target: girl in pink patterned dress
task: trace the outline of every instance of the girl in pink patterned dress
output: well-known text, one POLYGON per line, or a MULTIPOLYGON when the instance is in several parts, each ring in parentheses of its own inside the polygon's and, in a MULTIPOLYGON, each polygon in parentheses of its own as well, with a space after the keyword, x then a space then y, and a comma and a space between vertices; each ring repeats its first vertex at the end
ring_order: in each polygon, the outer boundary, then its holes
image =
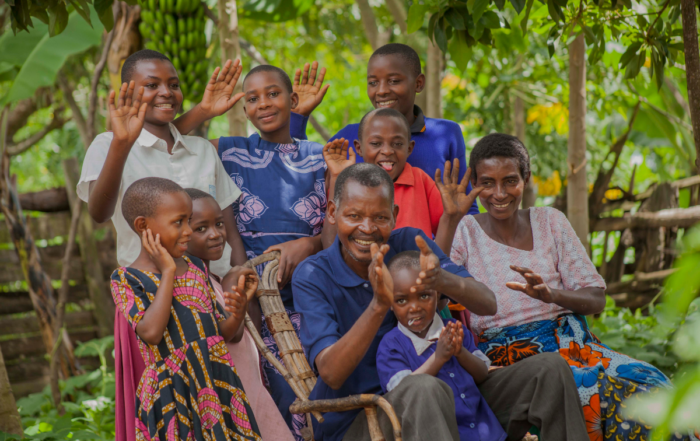
POLYGON ((142 238, 142 248, 138 258, 130 267, 117 268, 111 278, 111 288, 115 304, 135 330, 146 367, 136 392, 136 440, 261 440, 258 427, 225 343, 234 337, 245 315, 248 295, 255 291, 258 279, 241 277, 233 294, 226 293, 226 310, 232 314, 226 319, 223 309, 216 303, 206 267, 200 259, 184 255, 192 233, 189 222, 192 212, 192 202, 187 194, 177 183, 161 178, 147 178, 136 181, 128 188, 123 197, 122 211, 129 224, 142 238))
POLYGON ((512 135, 492 134, 481 139, 471 152, 472 186, 485 187, 479 197, 487 213, 464 217, 457 230, 450 259, 466 268, 475 279, 487 285, 496 295, 499 310, 495 316, 484 317, 472 314, 471 325, 479 335, 479 349, 491 359, 494 366, 507 366, 531 356, 545 352, 557 352, 570 364, 582 404, 589 437, 593 441, 606 439, 625 440, 649 439, 650 426, 627 419, 621 414, 623 401, 642 391, 657 390, 659 386, 671 386, 668 378, 655 367, 614 351, 603 344, 591 333, 583 316, 601 312, 605 304, 605 283, 588 257, 584 247, 563 213, 550 207, 519 208, 524 188, 530 178, 529 154, 523 144, 512 135))

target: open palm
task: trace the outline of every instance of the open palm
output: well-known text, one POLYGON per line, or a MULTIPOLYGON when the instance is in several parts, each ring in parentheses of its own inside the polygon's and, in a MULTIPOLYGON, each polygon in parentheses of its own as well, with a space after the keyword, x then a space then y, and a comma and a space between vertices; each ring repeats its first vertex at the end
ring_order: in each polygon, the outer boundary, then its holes
POLYGON ((435 175, 435 182, 441 195, 445 214, 450 215, 458 215, 463 216, 467 213, 479 194, 483 189, 483 187, 475 187, 469 194, 465 194, 472 169, 468 168, 461 182, 459 182, 459 159, 454 159, 454 168, 448 159, 445 164, 445 172, 443 177, 441 177, 441 171, 437 169, 435 175))
POLYGON ((356 163, 356 158, 354 150, 349 147, 349 142, 343 138, 338 138, 326 144, 323 149, 323 156, 331 176, 337 177, 343 170, 356 163))
POLYGON ((242 67, 238 59, 234 61, 227 60, 223 68, 217 67, 213 73, 206 87, 202 100, 199 105, 201 110, 205 113, 208 118, 212 118, 224 114, 234 106, 244 95, 244 93, 239 93, 233 96, 232 95, 242 72, 242 67))
POLYGON ((139 87, 138 91, 134 94, 135 82, 131 81, 129 85, 123 83, 120 89, 118 104, 118 109, 115 105, 115 91, 111 91, 108 100, 108 105, 112 129, 114 138, 130 146, 134 143, 139 136, 143 128, 146 110, 148 103, 141 103, 144 92, 144 87, 139 87))
POLYGON ((304 65, 303 74, 301 69, 297 69, 295 75, 293 85, 293 91, 297 93, 299 101, 294 111, 305 116, 309 116, 312 112, 322 101, 330 85, 323 86, 326 69, 322 68, 318 72, 318 62, 314 61, 310 66, 308 62, 304 65))

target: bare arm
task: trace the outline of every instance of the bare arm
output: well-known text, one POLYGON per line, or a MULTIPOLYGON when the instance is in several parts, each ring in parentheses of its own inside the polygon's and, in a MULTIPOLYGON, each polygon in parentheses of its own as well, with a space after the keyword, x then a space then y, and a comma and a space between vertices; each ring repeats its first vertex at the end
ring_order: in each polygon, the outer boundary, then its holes
POLYGON ((383 262, 384 256, 389 249, 388 245, 382 245, 381 250, 376 244, 372 244, 371 248, 374 260, 370 263, 369 276, 374 292, 374 296, 370 304, 353 326, 340 340, 321 351, 314 361, 320 375, 324 382, 330 387, 335 390, 339 389, 359 364, 369 348, 390 308, 393 297, 393 282, 386 267, 383 262))
POLYGON ((224 223, 227 235, 227 241, 232 250, 230 258, 230 265, 233 267, 242 265, 248 260, 242 239, 238 230, 234 212, 233 213, 233 206, 223 209, 224 223))

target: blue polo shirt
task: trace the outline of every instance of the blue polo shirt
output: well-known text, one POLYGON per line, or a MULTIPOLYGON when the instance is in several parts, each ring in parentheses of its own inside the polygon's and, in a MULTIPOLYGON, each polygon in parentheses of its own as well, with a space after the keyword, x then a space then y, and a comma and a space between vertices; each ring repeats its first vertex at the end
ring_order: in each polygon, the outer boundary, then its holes
MULTIPOLYGON (((302 325, 300 338, 311 365, 322 350, 334 344, 349 331, 366 309, 373 298, 373 291, 369 281, 362 278, 349 268, 342 257, 340 241, 337 237, 332 246, 303 261, 294 272, 292 280, 295 310, 301 314, 302 325)), ((396 326, 397 321, 393 313, 389 311, 366 353, 355 370, 339 390, 333 390, 319 377, 309 399, 334 399, 356 394, 381 394, 382 390, 376 364, 377 350, 382 337, 396 326)), ((414 228, 407 227, 395 230, 391 233, 388 243, 390 250, 385 257, 386 263, 398 252, 418 249, 414 239, 418 235, 422 236, 440 260, 442 269, 463 277, 472 277, 464 268, 453 263, 432 240, 428 239, 422 231, 414 228)), ((324 414, 325 422, 314 429, 316 440, 329 441, 341 440, 360 410, 339 413, 333 412, 324 414)))
MULTIPOLYGON (((411 127, 411 138, 415 143, 414 149, 407 159, 409 164, 422 170, 430 176, 434 177, 436 169, 440 169, 444 174, 444 165, 447 160, 453 161, 458 158, 460 165, 459 176, 460 182, 466 171, 468 164, 466 157, 466 148, 461 129, 454 121, 425 117, 421 109, 414 105, 415 120, 411 127)), ((309 119, 297 113, 291 112, 290 134, 293 138, 306 139, 306 126, 309 119)), ((329 141, 340 138, 344 138, 350 141, 350 146, 358 137, 359 124, 349 124, 332 137, 329 141)), ((478 214, 479 210, 476 200, 467 214, 478 214)), ((467 188, 467 194, 472 190, 471 182, 467 188)), ((357 162, 363 162, 362 158, 357 154, 357 162)))
MULTIPOLYGON (((460 440, 465 441, 504 441, 507 436, 495 415, 480 392, 473 378, 460 364, 457 358, 453 356, 446 362, 438 373, 437 377, 449 385, 453 392, 460 440)), ((422 366, 435 352, 437 345, 436 341, 419 356, 410 338, 403 334, 398 327, 387 333, 381 342, 377 356, 377 367, 383 390, 387 391, 387 385, 397 374, 403 377, 407 371, 413 372, 422 366)), ((472 353, 478 350, 472 338, 464 338, 464 347, 472 353)), ((443 319, 444 324, 457 321, 453 319, 443 319)), ((469 335, 469 331, 463 326, 465 335, 469 335)))

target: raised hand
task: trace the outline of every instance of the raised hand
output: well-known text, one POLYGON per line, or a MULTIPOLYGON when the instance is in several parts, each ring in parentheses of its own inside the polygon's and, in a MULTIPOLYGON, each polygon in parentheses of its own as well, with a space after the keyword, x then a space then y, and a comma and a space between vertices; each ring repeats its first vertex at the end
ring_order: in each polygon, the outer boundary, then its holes
POLYGON ((349 147, 349 141, 343 138, 336 139, 326 144, 323 149, 323 156, 332 177, 336 177, 345 169, 356 163, 356 155, 353 149, 349 147))
POLYGON ((374 242, 370 248, 372 260, 369 266, 369 279, 373 289, 374 297, 378 304, 386 308, 390 308, 393 302, 393 288, 394 290, 393 280, 384 262, 384 257, 389 250, 389 246, 385 243, 380 247, 374 242))
POLYGON ((442 330, 437 343, 435 354, 436 359, 443 364, 448 361, 451 357, 455 355, 456 339, 456 335, 452 323, 448 323, 442 330))
POLYGON ((173 258, 164 247, 160 244, 160 235, 157 233, 154 239, 151 229, 148 229, 142 232, 142 244, 151 259, 162 275, 165 274, 174 274, 176 268, 176 264, 173 258))
MULTIPOLYGON (((232 286, 232 292, 224 292, 224 299, 225 303, 224 308, 236 321, 242 321, 245 317, 249 297, 252 285, 251 278, 244 275, 242 275, 238 278, 237 285, 232 286)), ((253 294, 257 288, 257 276, 254 283, 255 287, 252 291, 253 294)))
POLYGON ((464 335, 463 327, 458 323, 449 323, 453 325, 454 333, 454 350, 453 355, 458 356, 463 349, 464 335))
POLYGON ((477 197, 484 188, 482 187, 474 187, 470 193, 466 195, 466 191, 471 173, 471 168, 468 168, 460 183, 459 180, 459 159, 454 159, 454 168, 448 159, 445 163, 445 172, 441 179, 441 169, 437 169, 435 173, 435 181, 442 198, 444 213, 450 216, 457 216, 460 218, 467 214, 477 197))
POLYGON ((296 108, 292 111, 308 117, 312 112, 322 101, 330 85, 323 85, 326 69, 322 68, 318 72, 318 61, 313 61, 312 65, 305 63, 303 70, 303 76, 301 68, 296 70, 293 84, 293 91, 297 93, 299 97, 299 101, 296 108))
POLYGON ((115 106, 115 90, 110 91, 108 102, 108 106, 114 139, 123 143, 131 147, 140 135, 145 121, 146 110, 148 103, 142 102, 144 91, 144 87, 139 87, 138 91, 134 92, 136 82, 132 81, 128 84, 123 82, 119 92, 118 103, 118 107, 115 106))
POLYGON ((416 243, 420 250, 420 266, 421 270, 415 285, 410 288, 412 292, 422 292, 430 290, 436 290, 440 275, 440 263, 439 258, 435 255, 421 235, 415 237, 416 243))
POLYGON ((519 273, 524 277, 527 283, 511 282, 507 282, 506 285, 508 288, 522 292, 545 303, 551 303, 555 302, 555 294, 545 282, 541 276, 528 268, 511 265, 510 268, 519 273))
POLYGON ((202 100, 199 104, 200 109, 205 117, 208 119, 224 114, 234 106, 245 94, 240 92, 233 96, 232 95, 242 72, 242 68, 240 60, 236 59, 235 61, 227 60, 222 69, 218 67, 215 69, 205 89, 202 100))

